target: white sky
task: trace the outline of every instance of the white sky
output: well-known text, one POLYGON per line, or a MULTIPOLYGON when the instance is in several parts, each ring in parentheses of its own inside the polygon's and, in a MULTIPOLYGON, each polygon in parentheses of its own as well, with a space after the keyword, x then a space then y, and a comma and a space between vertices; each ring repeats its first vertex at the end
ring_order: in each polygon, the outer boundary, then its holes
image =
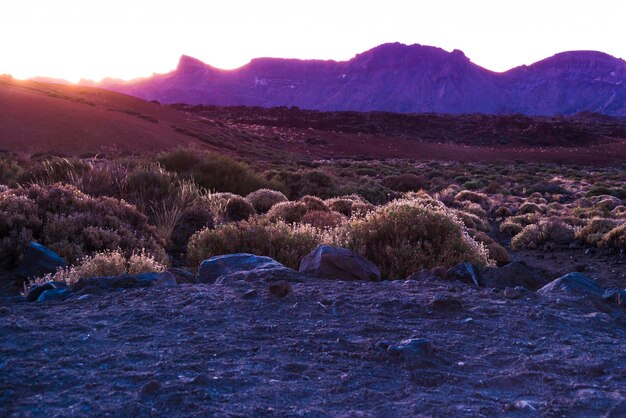
POLYGON ((502 71, 521 64, 527 64, 566 50, 598 50, 626 59, 626 0, 404 0, 355 1, 329 0, 304 1, 292 0, 168 0, 0 0, 0 74, 8 73, 20 78, 39 76, 63 78, 73 81, 83 78, 98 80, 107 76, 126 79, 174 70, 180 54, 187 54, 219 68, 235 68, 255 57, 311 58, 344 60, 382 43, 395 41, 437 46, 447 50, 460 49, 475 63, 495 71, 502 71))

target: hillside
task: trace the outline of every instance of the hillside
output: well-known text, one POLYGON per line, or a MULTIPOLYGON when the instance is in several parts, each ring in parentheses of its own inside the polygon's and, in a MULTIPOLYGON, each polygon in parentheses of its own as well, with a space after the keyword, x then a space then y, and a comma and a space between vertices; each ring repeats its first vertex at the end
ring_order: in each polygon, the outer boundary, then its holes
POLYGON ((296 108, 225 107, 178 105, 166 106, 98 88, 16 80, 0 76, 0 150, 29 154, 52 153, 77 155, 93 153, 138 153, 164 150, 183 146, 217 151, 254 160, 298 161, 323 158, 393 158, 474 161, 513 160, 584 163, 589 164, 611 164, 626 160, 626 122, 622 119, 587 113, 569 117, 547 117, 419 114, 304 111, 296 108))
POLYGON ((447 52, 439 48, 395 43, 382 45, 357 55, 352 60, 341 62, 331 61, 261 58, 235 70, 219 70, 189 56, 181 57, 177 69, 170 73, 128 82, 105 80, 99 86, 146 99, 169 103, 259 106, 265 107, 290 106, 319 110, 335 110, 409 112, 421 113, 428 112, 460 114, 466 113, 548 115, 569 115, 584 111, 594 112, 617 116, 626 116, 626 61, 596 51, 576 51, 561 53, 531 65, 518 67, 503 73, 496 73, 476 65, 460 51, 447 52))

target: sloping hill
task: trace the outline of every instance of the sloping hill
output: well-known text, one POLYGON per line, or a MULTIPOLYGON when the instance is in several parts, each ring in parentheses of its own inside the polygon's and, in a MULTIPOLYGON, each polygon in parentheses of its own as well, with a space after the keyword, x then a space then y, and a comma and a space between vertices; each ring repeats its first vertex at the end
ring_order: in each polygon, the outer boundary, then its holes
POLYGON ((185 144, 203 146, 203 142, 177 131, 172 126, 184 126, 189 123, 184 113, 162 106, 125 95, 96 88, 14 80, 3 75, 0 79, 0 148, 8 151, 25 152, 57 152, 74 154, 84 152, 135 152, 166 149, 185 144))

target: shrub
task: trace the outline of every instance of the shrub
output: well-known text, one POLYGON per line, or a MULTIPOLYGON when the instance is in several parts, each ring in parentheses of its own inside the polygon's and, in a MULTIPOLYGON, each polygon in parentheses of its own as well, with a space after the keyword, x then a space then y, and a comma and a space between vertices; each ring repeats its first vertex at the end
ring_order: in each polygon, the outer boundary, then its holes
POLYGON ((158 156, 157 160, 166 170, 180 174, 191 173, 196 166, 201 162, 202 158, 198 153, 189 149, 180 148, 164 153, 158 156))
POLYGON ((557 218, 551 218, 541 221, 537 224, 529 225, 523 228, 524 229, 511 240, 511 247, 515 249, 536 249, 541 245, 546 243, 567 244, 575 239, 575 229, 571 226, 566 224, 557 218))
POLYGON ((308 211, 328 211, 330 210, 324 202, 319 197, 313 196, 308 195, 301 198, 300 201, 306 205, 308 211))
POLYGON ((322 238, 313 228, 307 228, 292 226, 281 221, 271 222, 262 218, 255 218, 248 221, 220 225, 215 230, 205 229, 195 234, 190 240, 187 251, 187 257, 190 265, 197 267, 204 259, 219 255, 242 252, 271 257, 285 265, 291 268, 297 269, 302 258, 311 251, 321 242, 322 238))
POLYGON ((304 224, 307 224, 317 228, 324 229, 331 229, 336 228, 344 224, 347 220, 346 216, 334 211, 310 211, 305 214, 300 221, 304 224))
POLYGON ((605 234, 599 244, 602 247, 614 248, 626 251, 626 223, 616 227, 605 234))
POLYGON ((72 284, 83 278, 110 276, 119 276, 125 274, 137 274, 149 272, 161 272, 165 270, 166 266, 157 261, 151 256, 142 251, 133 253, 127 258, 119 251, 106 251, 84 257, 77 265, 59 270, 53 274, 49 274, 41 278, 36 279, 30 284, 35 284, 44 283, 52 280, 64 282, 68 284, 72 284))
POLYGON ((416 175, 408 173, 404 173, 399 175, 394 175, 385 177, 382 181, 383 186, 395 191, 399 192, 403 192, 416 191, 421 189, 425 187, 426 185, 425 181, 416 175))
POLYGON ((350 217, 352 214, 352 207, 355 202, 351 199, 345 198, 339 197, 341 198, 334 198, 326 200, 325 202, 329 209, 335 212, 341 213, 345 216, 350 217))
POLYGON ((504 218, 508 217, 512 215, 512 211, 507 207, 503 206, 501 206, 497 208, 494 213, 497 218, 504 218))
POLYGON ((431 268, 437 266, 451 266, 457 263, 466 261, 481 265, 489 264, 486 249, 468 236, 464 226, 452 212, 442 207, 416 201, 401 200, 393 202, 370 213, 363 218, 351 219, 344 230, 340 242, 378 265, 384 277, 405 278, 410 274, 423 268, 431 268))
POLYGON ((488 252, 490 258, 494 260, 498 265, 503 265, 510 262, 510 257, 508 253, 505 248, 485 233, 481 231, 477 231, 471 236, 477 241, 483 244, 486 248, 488 252))
POLYGON ((256 213, 254 208, 250 202, 240 196, 234 196, 227 200, 224 210, 224 217, 229 221, 238 221, 245 220, 251 217, 256 213))
POLYGON ((177 253, 185 253, 189 240, 193 234, 204 228, 214 228, 214 218, 212 212, 204 206, 197 205, 185 210, 182 214, 175 227, 171 236, 171 245, 170 249, 177 253))
POLYGON ((519 211, 520 214, 528 214, 541 213, 543 212, 542 208, 538 205, 534 203, 530 202, 526 202, 520 206, 519 211))
POLYGON ((307 212, 308 210, 306 205, 301 202, 283 202, 275 205, 271 209, 267 214, 267 218, 272 221, 283 221, 289 224, 295 223, 299 223, 307 212))
POLYGON ((463 190, 456 195, 454 199, 459 202, 468 201, 479 205, 484 208, 488 208, 490 204, 490 200, 485 194, 471 191, 467 190, 463 190))
POLYGON ((27 188, 14 189, 0 193, 0 230, 2 259, 10 265, 15 265, 30 240, 35 240, 49 247, 72 263, 88 255, 107 250, 121 250, 127 257, 135 250, 145 248, 147 253, 161 260, 165 257, 162 240, 158 236, 154 227, 148 224, 148 219, 129 204, 109 197, 92 198, 72 187, 57 184, 45 187, 34 185, 27 188))
POLYGON ((576 237, 588 244, 593 245, 598 245, 603 238, 605 234, 612 230, 614 228, 618 226, 619 222, 613 219, 599 218, 595 218, 589 221, 588 221, 586 225, 577 231, 576 237))
POLYGON ((246 196, 246 198, 253 206, 257 213, 264 214, 268 212, 275 204, 283 202, 288 201, 287 197, 281 192, 273 190, 267 189, 261 189, 251 193, 246 196))
POLYGON ((499 229, 501 233, 511 236, 515 236, 516 235, 522 231, 524 227, 520 224, 508 221, 504 221, 506 222, 501 223, 499 229))

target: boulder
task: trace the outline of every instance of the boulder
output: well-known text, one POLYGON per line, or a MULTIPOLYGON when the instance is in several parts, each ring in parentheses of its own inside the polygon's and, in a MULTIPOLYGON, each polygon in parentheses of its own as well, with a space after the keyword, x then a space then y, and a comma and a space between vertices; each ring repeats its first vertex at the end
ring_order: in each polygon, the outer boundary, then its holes
POLYGON ((457 265, 446 271, 445 278, 448 280, 457 280, 463 282, 463 283, 474 284, 478 286, 482 284, 479 269, 471 263, 465 262, 457 265))
POLYGON ((499 289, 512 288, 521 286, 534 291, 546 285, 550 280, 549 274, 545 271, 541 269, 528 266, 524 261, 514 261, 504 266, 497 268, 487 267, 481 273, 481 278, 482 284, 488 287, 499 289))
POLYGON ((44 302, 53 301, 64 300, 70 296, 70 292, 65 288, 58 288, 56 289, 50 289, 45 291, 37 298, 37 302, 44 302))
POLYGON ((206 283, 210 284, 215 283, 220 276, 227 276, 242 272, 247 272, 259 270, 288 269, 280 263, 270 257, 260 256, 244 253, 237 253, 218 256, 205 260, 201 263, 198 275, 198 281, 201 283, 206 283))
POLYGON ((428 269, 422 269, 412 274, 407 277, 407 280, 415 280, 421 282, 426 282, 435 280, 439 279, 439 278, 435 273, 428 269))
POLYGON ((543 294, 560 293, 565 293, 596 296, 601 298, 604 294, 604 289, 591 279, 581 273, 573 272, 565 275, 549 283, 536 292, 543 294))
POLYGON ((196 283, 196 277, 194 274, 187 270, 180 268, 176 268, 172 267, 174 268, 169 268, 167 271, 173 274, 175 277, 177 283, 196 283))
POLYGON ((26 302, 32 302, 37 301, 41 294, 49 290, 62 289, 66 289, 67 287, 66 283, 62 282, 51 281, 46 283, 33 285, 30 287, 26 296, 26 302))
POLYGON ((347 249, 323 245, 319 245, 317 248, 305 256, 301 261, 299 271, 304 274, 320 278, 324 278, 344 280, 354 280, 377 281, 381 280, 381 275, 380 271, 376 265, 368 260, 347 249))
POLYGON ((47 274, 54 273, 60 268, 66 267, 66 261, 50 249, 42 245, 35 242, 30 242, 21 259, 15 271, 16 275, 23 279, 27 279, 45 276, 47 274))
POLYGON ((621 306, 626 306, 626 289, 608 288, 610 289, 606 289, 602 297, 603 300, 608 303, 612 303, 621 306))

